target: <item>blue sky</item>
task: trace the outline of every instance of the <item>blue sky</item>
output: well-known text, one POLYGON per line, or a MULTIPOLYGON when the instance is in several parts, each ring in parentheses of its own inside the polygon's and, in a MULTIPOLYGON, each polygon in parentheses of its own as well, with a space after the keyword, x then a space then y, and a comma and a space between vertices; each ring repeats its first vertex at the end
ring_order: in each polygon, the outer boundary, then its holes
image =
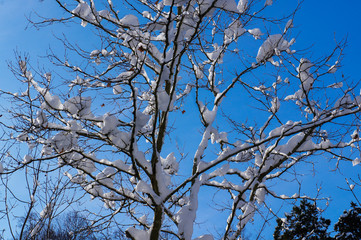
MULTIPOLYGON (((361 46, 361 16, 359 12, 361 8, 361 0, 348 0, 346 4, 336 0, 305 0, 300 11, 296 16, 294 23, 296 28, 294 32, 297 36, 294 48, 299 49, 310 47, 314 57, 321 57, 325 55, 335 46, 335 42, 347 37, 348 42, 341 71, 347 77, 355 81, 361 80, 360 66, 361 46)), ((15 79, 7 67, 7 61, 14 60, 14 49, 29 54, 34 66, 39 61, 41 65, 46 64, 46 60, 37 57, 46 55, 46 50, 50 47, 56 50, 62 51, 62 45, 53 39, 53 33, 58 34, 63 31, 69 34, 74 41, 84 39, 84 35, 80 30, 80 25, 56 26, 37 30, 31 27, 25 30, 28 25, 26 18, 34 10, 43 15, 52 17, 61 14, 53 1, 49 0, 40 1, 36 0, 0 0, 0 89, 13 90, 18 88, 15 79)), ((315 178, 311 176, 305 180, 311 187, 314 183, 322 184, 326 196, 328 192, 334 193, 334 199, 324 216, 331 218, 334 223, 337 218, 353 199, 352 195, 337 189, 345 186, 344 176, 338 177, 334 173, 328 174, 331 164, 326 167, 320 166, 320 177, 315 178)), ((274 0, 275 3, 271 10, 275 13, 285 12, 295 6, 296 0, 274 0)), ((360 166, 355 167, 345 166, 344 174, 351 173, 355 176, 360 170, 360 166)), ((355 191, 361 194, 361 189, 355 191)), ((1 99, 0 104, 5 104, 1 99)), ((87 44, 92 45, 89 41, 87 44)))

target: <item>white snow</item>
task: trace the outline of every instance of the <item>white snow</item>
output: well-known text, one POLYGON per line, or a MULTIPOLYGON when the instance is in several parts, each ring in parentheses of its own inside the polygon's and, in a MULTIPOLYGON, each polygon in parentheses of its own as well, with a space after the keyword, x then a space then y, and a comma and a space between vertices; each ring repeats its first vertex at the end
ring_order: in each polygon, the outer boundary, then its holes
POLYGON ((329 139, 327 139, 323 141, 314 147, 319 147, 321 149, 331 149, 329 148, 333 147, 333 145, 329 139))
POLYGON ((48 203, 44 209, 40 212, 40 217, 44 219, 45 218, 47 218, 51 216, 53 209, 52 204, 50 203, 48 203))
POLYGON ((44 97, 44 101, 41 105, 42 110, 43 109, 47 109, 49 110, 53 109, 57 110, 61 110, 63 106, 62 105, 59 97, 57 96, 52 96, 47 90, 43 96, 44 97))
POLYGON ((38 232, 39 230, 40 232, 41 227, 39 222, 38 225, 37 223, 31 231, 30 236, 30 237, 34 237, 38 232))
POLYGON ((148 240, 150 239, 150 235, 148 231, 137 229, 133 227, 131 227, 127 229, 126 232, 131 235, 133 239, 142 240, 148 240))
POLYGON ((166 111, 168 107, 169 104, 171 104, 170 106, 170 110, 172 110, 172 106, 173 107, 171 103, 170 102, 170 96, 166 93, 167 92, 163 90, 159 90, 157 95, 158 99, 157 97, 158 103, 158 108, 162 111, 166 111))
POLYGON ((217 0, 215 6, 223 9, 227 11, 235 12, 237 10, 237 6, 235 0, 217 0))
POLYGON ((92 23, 96 23, 94 22, 99 21, 95 15, 95 13, 98 14, 95 10, 96 9, 92 9, 86 2, 81 1, 77 6, 72 12, 73 14, 78 16, 82 18, 83 19, 81 24, 84 28, 87 24, 88 23, 86 21, 88 21, 92 23), (87 20, 85 21, 83 20, 87 20))
POLYGON ((141 180, 139 180, 135 188, 135 192, 136 191, 140 193, 148 194, 153 197, 154 200, 159 203, 161 201, 159 201, 160 199, 159 198, 150 185, 145 182, 141 180))
POLYGON ((31 156, 27 154, 27 155, 24 156, 23 161, 22 163, 25 164, 29 163, 33 158, 31 157, 33 156, 31 156))
POLYGON ((246 32, 246 31, 243 27, 241 22, 238 20, 236 20, 232 22, 227 29, 224 30, 225 39, 224 43, 227 44, 231 43, 232 41, 237 39, 240 36, 246 32))
POLYGON ((271 6, 273 4, 273 0, 266 0, 265 5, 266 6, 271 6))
POLYGON ((101 131, 104 134, 108 134, 116 130, 119 123, 119 120, 114 116, 109 114, 105 114, 103 118, 103 121, 100 123, 101 131))
POLYGON ((128 172, 132 172, 132 168, 131 166, 126 164, 121 160, 117 160, 113 162, 112 165, 113 165, 118 169, 122 171, 128 172))
POLYGON ((328 73, 335 73, 336 72, 338 68, 337 69, 338 63, 337 61, 335 64, 331 66, 328 70, 328 73))
POLYGON ((101 196, 104 198, 104 204, 105 208, 114 208, 115 206, 115 200, 114 202, 115 198, 116 200, 115 195, 113 191, 109 191, 111 192, 105 193, 101 196))
POLYGON ((299 194, 297 193, 294 194, 290 197, 294 198, 298 198, 299 196, 299 194))
POLYGON ((150 12, 148 11, 144 11, 143 10, 142 15, 144 18, 148 18, 148 19, 152 20, 152 16, 150 12))
POLYGON ((263 160, 261 155, 257 153, 256 155, 255 153, 255 162, 256 166, 261 166, 263 161, 263 160))
POLYGON ((90 53, 90 57, 96 57, 102 52, 99 50, 94 50, 90 53))
POLYGON ((256 59, 258 63, 260 62, 269 60, 272 56, 276 54, 277 51, 282 52, 282 51, 286 51, 291 45, 292 44, 285 40, 281 34, 276 34, 274 35, 270 35, 266 40, 261 46, 259 49, 256 59))
POLYGON ((106 19, 110 19, 114 21, 115 19, 112 18, 110 12, 107 10, 102 10, 98 12, 98 14, 101 18, 106 19))
POLYGON ((84 188, 88 193, 92 195, 92 198, 96 197, 101 196, 103 195, 103 191, 100 185, 94 182, 90 184, 89 184, 84 188))
POLYGON ((206 53, 208 58, 212 61, 218 60, 217 61, 219 62, 217 63, 222 63, 222 52, 223 48, 216 43, 215 43, 212 45, 214 49, 214 51, 207 53, 206 53))
POLYGON ((109 55, 109 53, 106 49, 102 49, 101 52, 101 54, 105 57, 109 55))
POLYGON ((86 182, 86 178, 84 174, 78 174, 74 176, 73 176, 68 172, 67 171, 63 173, 65 174, 63 175, 67 176, 70 180, 70 181, 74 183, 81 184, 85 182, 86 182))
POLYGON ((213 108, 211 112, 203 103, 199 102, 199 104, 201 108, 201 112, 204 119, 207 124, 209 124, 213 123, 216 117, 218 108, 219 107, 215 106, 213 108))
POLYGON ((313 65, 310 61, 304 58, 302 58, 298 67, 297 66, 298 76, 301 82, 300 89, 293 94, 286 97, 285 100, 301 100, 306 97, 305 96, 312 88, 314 81, 314 79, 310 70, 313 65))
POLYGON ((299 77, 302 83, 302 89, 306 92, 308 92, 311 88, 314 81, 314 80, 310 72, 310 70, 313 65, 310 61, 304 58, 303 57, 300 61, 300 64, 297 70, 299 74, 299 77))
POLYGON ((285 34, 288 30, 289 29, 293 27, 293 19, 292 19, 288 20, 288 22, 286 24, 284 31, 285 34))
POLYGON ((178 233, 183 236, 184 240, 190 240, 192 235, 193 231, 194 222, 196 218, 196 212, 198 208, 198 194, 201 183, 198 179, 197 179, 195 183, 193 185, 191 190, 190 197, 188 203, 181 208, 177 213, 175 217, 175 218, 178 223, 178 233))
POLYGON ((84 97, 76 96, 72 98, 71 98, 68 100, 63 104, 64 110, 70 111, 68 112, 73 115, 77 115, 80 117, 92 117, 93 115, 91 112, 91 105, 92 101, 91 97, 84 97))
POLYGON ((279 110, 280 106, 280 102, 278 98, 279 97, 275 97, 275 99, 274 97, 271 103, 271 109, 270 109, 272 113, 275 113, 279 110))
POLYGON ((213 128, 212 130, 211 137, 211 143, 213 144, 223 142, 228 142, 228 140, 227 136, 228 136, 227 132, 224 132, 218 133, 216 129, 213 128))
POLYGON ((147 124, 150 118, 150 116, 139 111, 137 111, 135 117, 136 119, 135 128, 137 132, 139 130, 147 124))
MULTIPOLYGON (((97 170, 95 166, 94 161, 88 158, 83 157, 83 155, 76 152, 73 152, 69 154, 66 154, 66 157, 71 165, 76 168, 82 171, 84 171, 88 173, 91 173, 97 170)), ((91 155, 90 158, 92 158, 91 155)))
POLYGON ((24 142, 29 140, 29 137, 27 133, 24 132, 20 134, 16 137, 17 141, 24 142))
POLYGON ((114 168, 110 167, 106 167, 103 171, 97 174, 96 179, 98 182, 107 187, 113 188, 113 180, 116 172, 114 168))
POLYGON ((255 39, 260 39, 263 34, 259 28, 253 28, 255 29, 251 29, 247 30, 255 39))
POLYGON ((142 216, 138 219, 139 223, 140 221, 141 223, 146 225, 147 223, 147 217, 148 216, 144 215, 142 216))
POLYGON ((63 152, 72 149, 72 148, 77 146, 77 141, 76 137, 72 134, 68 134, 67 132, 60 132, 58 133, 50 139, 50 142, 54 148, 60 152, 63 152))
POLYGON ((352 161, 352 165, 355 166, 359 164, 360 164, 361 160, 361 159, 357 158, 352 161))
POLYGON ((348 94, 347 94, 343 96, 337 100, 334 106, 335 108, 346 107, 348 107, 346 106, 353 103, 351 96, 348 94))
POLYGON ((169 174, 173 174, 177 173, 179 168, 179 164, 176 159, 174 155, 174 152, 170 152, 172 153, 168 154, 166 158, 159 158, 161 159, 161 163, 163 168, 165 172, 169 174))
POLYGON ((219 176, 223 176, 227 173, 230 168, 230 165, 228 164, 223 164, 225 165, 221 165, 223 166, 215 170, 210 174, 209 175, 208 177, 219 176))
POLYGON ((113 129, 109 137, 109 138, 112 142, 114 146, 121 148, 122 148, 126 147, 129 143, 130 139, 131 138, 129 133, 120 131, 117 129, 113 129))
POLYGON ((139 21, 137 17, 131 14, 124 16, 120 21, 119 19, 119 24, 122 25, 124 25, 126 27, 135 27, 139 26, 139 21))
POLYGON ((115 85, 113 88, 113 94, 118 95, 122 93, 122 87, 119 85, 115 85))
POLYGON ((134 151, 133 149, 133 154, 135 158, 142 167, 146 169, 146 171, 150 173, 151 175, 152 171, 152 170, 150 162, 146 160, 144 152, 140 151, 136 148, 136 145, 134 151))
POLYGON ((46 126, 48 121, 46 114, 42 111, 38 111, 37 114, 37 118, 35 120, 35 124, 41 126, 46 126))
POLYGON ((213 236, 209 234, 205 234, 205 235, 200 236, 192 240, 214 240, 214 237, 213 236))
POLYGON ((187 3, 189 1, 187 0, 164 0, 163 3, 165 6, 169 6, 174 4, 176 6, 180 6, 187 3))
POLYGON ((41 152, 41 154, 45 156, 53 154, 51 153, 53 152, 51 147, 47 145, 43 145, 41 152))
POLYGON ((241 14, 245 12, 247 8, 248 4, 248 0, 239 0, 237 7, 238 10, 241 14))
POLYGON ((334 83, 332 84, 327 86, 327 88, 342 88, 343 86, 343 82, 336 82, 338 83, 334 83))
POLYGON ((241 208, 243 212, 242 217, 240 224, 244 225, 243 226, 253 218, 255 211, 255 207, 253 203, 252 202, 248 202, 241 208))
POLYGON ((260 204, 264 202, 265 201, 266 189, 265 190, 264 185, 260 185, 259 188, 258 187, 255 193, 255 196, 257 200, 258 204, 260 204))

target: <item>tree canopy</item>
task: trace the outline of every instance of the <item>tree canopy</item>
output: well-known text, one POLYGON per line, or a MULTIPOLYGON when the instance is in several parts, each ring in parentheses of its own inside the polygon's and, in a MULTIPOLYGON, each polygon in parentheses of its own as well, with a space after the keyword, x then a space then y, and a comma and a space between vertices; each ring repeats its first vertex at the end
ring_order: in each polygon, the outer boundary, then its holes
POLYGON ((335 224, 334 229, 337 233, 335 236, 335 239, 340 240, 353 240, 360 239, 361 237, 361 231, 360 227, 361 223, 361 207, 356 204, 352 202, 351 203, 351 207, 349 210, 345 210, 341 216, 339 218, 337 223, 335 224))
POLYGON ((298 239, 306 239, 315 240, 319 239, 332 240, 332 239, 339 240, 353 240, 360 239, 361 208, 351 201, 351 209, 345 210, 334 225, 334 232, 331 232, 328 228, 331 222, 330 220, 321 217, 322 211, 317 207, 315 202, 311 202, 307 200, 302 199, 299 206, 294 206, 290 213, 285 213, 285 218, 278 218, 276 227, 273 236, 275 240, 298 239))
POLYGON ((273 235, 275 240, 284 240, 291 239, 300 240, 304 239, 315 240, 328 240, 332 239, 327 231, 330 224, 331 223, 329 219, 326 219, 320 216, 320 213, 315 203, 312 203, 306 200, 301 200, 299 207, 295 205, 290 213, 285 214, 285 218, 277 218, 277 226, 273 235))

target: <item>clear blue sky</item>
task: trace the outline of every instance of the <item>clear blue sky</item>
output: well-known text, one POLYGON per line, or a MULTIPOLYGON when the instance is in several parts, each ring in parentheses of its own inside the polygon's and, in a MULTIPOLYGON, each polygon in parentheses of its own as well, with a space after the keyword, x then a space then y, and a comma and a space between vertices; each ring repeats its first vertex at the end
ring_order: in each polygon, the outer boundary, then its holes
MULTIPOLYGON (((361 4, 361 0, 350 0, 342 2, 338 0, 305 0, 294 22, 295 28, 294 33, 298 33, 297 41, 294 48, 305 48, 313 45, 312 50, 315 57, 321 57, 334 47, 335 40, 340 40, 347 37, 348 41, 348 46, 345 51, 345 55, 341 71, 347 76, 356 81, 361 79, 360 67, 361 45, 361 13, 360 15, 361 4)), ((13 90, 18 88, 17 83, 7 67, 7 61, 14 59, 14 49, 22 52, 29 53, 33 64, 36 65, 38 60, 42 64, 46 64, 46 59, 38 59, 39 56, 44 56, 47 50, 50 46, 55 50, 63 48, 59 42, 54 41, 53 33, 59 34, 63 31, 67 32, 74 41, 84 39, 84 35, 77 30, 81 29, 80 25, 58 26, 37 30, 33 28, 25 29, 28 24, 26 18, 34 10, 45 16, 56 17, 61 13, 52 0, 46 0, 42 1, 34 0, 0 0, 0 89, 13 90)), ((330 206, 326 213, 326 217, 332 218, 333 223, 345 208, 349 207, 349 202, 353 199, 350 193, 346 193, 338 190, 338 186, 345 187, 344 177, 336 177, 336 174, 327 174, 328 178, 324 179, 330 165, 321 172, 320 178, 308 178, 308 184, 313 185, 316 183, 322 184, 325 195, 332 192, 335 200, 331 202, 330 206)), ((297 0, 274 0, 275 3, 273 7, 275 12, 285 12, 294 6, 297 0)), ((361 166, 353 167, 348 166, 343 173, 358 172, 360 171, 361 166)), ((355 191, 361 194, 361 188, 355 191)), ((1 99, 0 104, 5 104, 1 99)))

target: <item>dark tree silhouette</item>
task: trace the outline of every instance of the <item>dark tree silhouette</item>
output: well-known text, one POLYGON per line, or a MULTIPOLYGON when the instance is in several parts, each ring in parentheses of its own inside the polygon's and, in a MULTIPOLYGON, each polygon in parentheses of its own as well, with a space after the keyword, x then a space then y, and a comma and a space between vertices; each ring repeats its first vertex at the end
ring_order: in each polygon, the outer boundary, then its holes
POLYGON ((352 202, 351 203, 351 209, 347 210, 345 210, 341 216, 339 218, 338 222, 335 224, 334 229, 337 233, 334 238, 338 240, 357 240, 361 239, 361 208, 356 204, 352 202))
POLYGON ((320 216, 320 213, 315 204, 303 199, 300 204, 300 206, 294 206, 290 214, 286 213, 285 218, 277 219, 277 226, 274 233, 274 239, 277 240, 291 240, 289 239, 298 240, 304 239, 311 240, 325 240, 332 239, 327 231, 331 221, 320 216))
POLYGON ((43 222, 35 213, 31 213, 27 219, 21 222, 21 225, 25 224, 23 236, 18 238, 20 239, 43 240, 47 239, 56 240, 93 240, 98 239, 93 232, 90 227, 90 221, 86 219, 86 217, 79 213, 75 211, 73 212, 68 212, 64 217, 60 216, 54 219, 50 222, 43 222))

